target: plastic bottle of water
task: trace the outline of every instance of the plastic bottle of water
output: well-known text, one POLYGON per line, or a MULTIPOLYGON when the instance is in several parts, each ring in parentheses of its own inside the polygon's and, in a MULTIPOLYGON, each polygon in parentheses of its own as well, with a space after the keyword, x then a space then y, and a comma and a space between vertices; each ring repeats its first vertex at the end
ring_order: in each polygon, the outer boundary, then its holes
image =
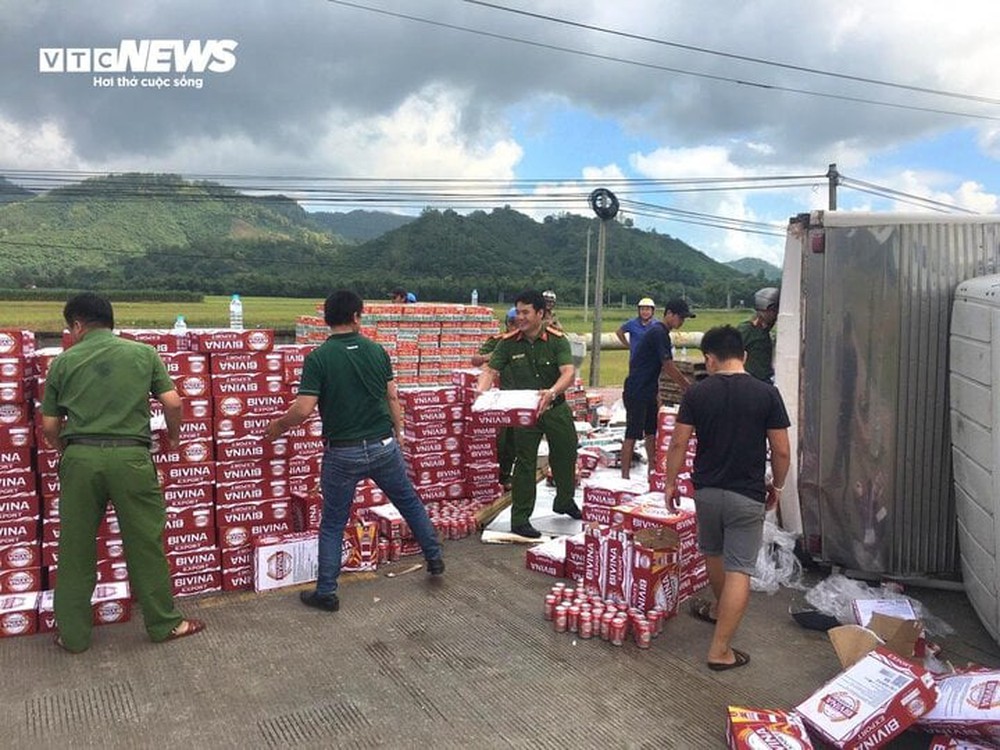
POLYGON ((229 306, 229 325, 230 329, 243 330, 243 307, 242 302, 238 294, 233 294, 229 306))
POLYGON ((187 331, 187 324, 184 315, 178 314, 176 320, 174 324, 173 331, 177 333, 183 333, 187 331))
POLYGON ((473 288, 471 295, 471 305, 475 306, 478 305, 478 290, 473 288))

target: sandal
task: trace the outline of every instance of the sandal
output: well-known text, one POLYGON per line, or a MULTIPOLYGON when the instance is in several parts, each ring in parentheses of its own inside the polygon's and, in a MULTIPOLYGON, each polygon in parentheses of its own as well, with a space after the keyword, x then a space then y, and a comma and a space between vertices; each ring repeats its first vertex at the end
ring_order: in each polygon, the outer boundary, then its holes
POLYGON ((733 647, 734 662, 730 663, 711 662, 707 662, 708 668, 714 671, 724 671, 741 667, 750 663, 750 655, 733 647))
POLYGON ((196 634, 205 629, 206 625, 203 621, 195 619, 185 619, 176 627, 169 634, 162 642, 170 641, 196 634))
POLYGON ((712 605, 708 600, 701 598, 697 598, 692 601, 689 610, 691 615, 696 619, 712 624, 716 623, 717 619, 711 616, 711 611, 712 605))

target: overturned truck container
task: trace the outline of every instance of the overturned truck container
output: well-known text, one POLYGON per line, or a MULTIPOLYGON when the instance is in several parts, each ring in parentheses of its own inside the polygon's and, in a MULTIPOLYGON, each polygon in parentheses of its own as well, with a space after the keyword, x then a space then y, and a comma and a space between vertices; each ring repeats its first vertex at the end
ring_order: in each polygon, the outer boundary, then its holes
POLYGON ((957 579, 960 573, 949 408, 949 329, 954 291, 961 281, 1000 269, 1000 217, 816 212, 793 217, 788 227, 776 350, 776 380, 793 418, 793 477, 781 507, 783 525, 802 534, 804 548, 814 559, 857 572, 907 577, 957 579))

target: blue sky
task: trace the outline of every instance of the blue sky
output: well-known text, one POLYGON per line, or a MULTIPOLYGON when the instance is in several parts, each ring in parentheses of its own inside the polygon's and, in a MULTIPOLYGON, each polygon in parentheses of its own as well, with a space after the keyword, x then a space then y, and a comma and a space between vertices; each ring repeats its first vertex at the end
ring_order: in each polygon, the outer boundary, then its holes
MULTIPOLYGON (((58 171, 63 179, 110 171, 164 171, 297 195, 311 208, 346 211, 358 206, 353 185, 360 181, 391 210, 418 213, 425 205, 487 208, 509 204, 537 218, 556 210, 589 213, 584 197, 599 183, 618 187, 636 225, 670 234, 723 261, 750 255, 780 263, 782 239, 741 230, 756 227, 779 233, 790 215, 826 206, 826 165, 834 161, 847 178, 979 212, 1000 213, 1000 89, 999 14, 982 1, 882 0, 781 0, 686 2, 679 0, 507 0, 490 4, 465 0, 286 0, 241 0, 239 15, 224 0, 108 0, 99 6, 42 0, 0 0, 0 174, 28 183, 58 171), (40 71, 40 50, 117 48, 128 39, 234 42, 226 70, 187 71, 197 88, 96 86, 90 73, 40 71), (704 214, 729 228, 695 226, 635 202, 704 214), (748 190, 746 181, 812 175, 787 189, 748 190), (639 193, 634 180, 654 180, 672 192, 639 193), (713 180, 716 191, 680 191, 697 181, 713 180), (433 189, 402 181, 439 180, 433 189), (397 198, 402 184, 413 186, 405 199, 397 198)), ((918 210, 914 205, 843 187, 840 210, 918 210)), ((158 77, 131 70, 133 79, 158 77)))

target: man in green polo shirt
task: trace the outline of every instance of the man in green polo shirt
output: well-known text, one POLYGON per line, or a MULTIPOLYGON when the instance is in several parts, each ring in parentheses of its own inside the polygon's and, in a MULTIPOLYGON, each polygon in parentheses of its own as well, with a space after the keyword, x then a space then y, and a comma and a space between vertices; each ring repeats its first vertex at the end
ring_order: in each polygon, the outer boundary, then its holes
POLYGON ((59 571, 54 602, 59 647, 78 654, 90 646, 93 613, 90 602, 96 581, 96 533, 110 500, 120 524, 131 587, 141 607, 147 632, 153 641, 161 642, 195 634, 205 628, 202 621, 183 618, 174 605, 168 565, 161 540, 167 515, 150 452, 150 394, 162 402, 171 447, 178 446, 182 403, 158 353, 148 345, 113 336, 113 308, 108 300, 93 293, 82 293, 67 301, 63 315, 75 344, 53 361, 47 375, 42 406, 42 425, 47 444, 60 451, 60 502, 59 571))
POLYGON ((296 399, 285 414, 269 423, 265 434, 272 440, 305 420, 318 405, 326 448, 323 456, 321 486, 324 502, 318 542, 318 575, 315 590, 300 592, 301 603, 330 613, 340 610, 337 583, 341 566, 343 535, 358 482, 371 477, 405 519, 422 549, 429 574, 440 577, 445 569, 440 542, 423 504, 407 474, 401 448, 404 442, 403 416, 389 356, 383 347, 360 334, 363 300, 350 290, 337 290, 325 300, 324 318, 332 333, 324 343, 306 357, 296 399))
POLYGON ((510 384, 502 388, 541 391, 540 414, 535 426, 514 428, 515 460, 512 482, 511 532, 527 538, 538 538, 542 534, 529 523, 535 504, 537 486, 536 474, 538 449, 542 436, 546 437, 549 448, 549 461, 556 489, 553 511, 578 519, 582 516, 574 500, 576 459, 578 443, 572 414, 564 395, 576 376, 570 346, 562 331, 546 324, 546 300, 538 291, 525 291, 515 299, 517 330, 501 337, 477 383, 481 393, 492 387, 496 373, 504 373, 510 384))
POLYGON ((777 320, 779 303, 779 289, 772 287, 759 289, 754 295, 755 305, 755 314, 753 318, 739 324, 737 328, 741 335, 746 353, 745 370, 757 379, 771 383, 774 377, 773 360, 773 328, 777 320))

